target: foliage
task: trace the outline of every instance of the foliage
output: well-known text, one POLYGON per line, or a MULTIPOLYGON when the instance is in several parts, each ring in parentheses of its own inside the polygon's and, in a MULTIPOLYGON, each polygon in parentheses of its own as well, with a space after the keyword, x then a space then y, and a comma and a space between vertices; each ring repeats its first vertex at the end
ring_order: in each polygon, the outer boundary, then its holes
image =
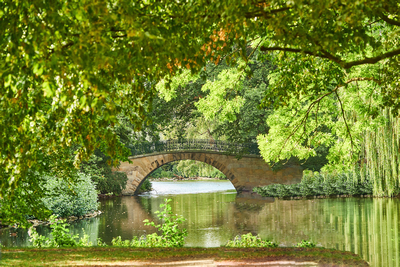
POLYGON ((108 245, 104 242, 103 241, 99 236, 96 241, 97 241, 96 244, 97 242, 97 247, 107 247, 108 245))
MULTIPOLYGON (((252 51, 247 48, 247 54, 249 54, 248 69, 245 73, 241 73, 240 79, 232 80, 232 82, 236 82, 239 87, 237 90, 224 84, 219 90, 228 90, 214 97, 218 97, 220 101, 238 98, 242 99, 242 105, 226 114, 224 114, 214 108, 221 108, 213 100, 212 95, 207 95, 199 101, 196 105, 201 112, 208 118, 214 118, 217 122, 212 133, 215 136, 219 139, 223 138, 229 141, 239 143, 254 142, 258 134, 266 134, 269 128, 265 120, 271 112, 271 109, 265 108, 259 108, 269 84, 268 75, 272 67, 270 63, 261 57, 259 51, 252 51), (214 107, 209 107, 211 102, 214 107)), ((207 76, 208 83, 215 83, 214 81, 221 79, 220 75, 237 67, 228 65, 224 59, 216 66, 206 66, 212 70, 207 72, 207 76)), ((206 92, 209 88, 205 87, 201 89, 206 92)), ((210 92, 215 90, 210 89, 210 92)), ((219 86, 215 84, 212 86, 219 86)))
POLYGON ((51 234, 53 238, 51 241, 51 245, 49 246, 60 247, 73 247, 77 245, 75 239, 78 238, 78 235, 73 236, 69 233, 69 229, 65 228, 70 225, 68 225, 65 220, 56 221, 56 216, 53 216, 49 218, 50 224, 50 228, 52 229, 51 234))
MULTIPOLYGON (((50 215, 49 219, 51 231, 51 238, 46 238, 45 236, 39 235, 34 227, 30 227, 29 232, 30 240, 35 248, 62 247, 91 247, 93 244, 89 240, 89 236, 84 232, 82 237, 77 241, 76 241, 79 237, 79 235, 73 235, 69 234, 69 224, 64 220, 57 219, 57 215, 50 215)), ((105 246, 105 243, 98 239, 98 246, 105 246)))
POLYGON ((148 192, 152 190, 152 186, 151 182, 147 179, 145 180, 144 180, 140 188, 140 192, 148 192))
POLYGON ((178 175, 182 175, 176 169, 177 162, 173 162, 171 163, 170 163, 163 165, 152 172, 149 176, 153 178, 170 178, 174 177, 174 174, 178 175))
POLYGON ((233 240, 229 240, 225 246, 226 247, 245 247, 243 248, 252 247, 261 247, 274 248, 278 247, 278 244, 268 240, 262 240, 258 235, 254 236, 250 233, 246 234, 244 234, 240 236, 236 236, 233 240))
POLYGON ((144 220, 145 225, 150 225, 155 227, 161 232, 161 236, 155 233, 140 237, 140 238, 135 237, 131 240, 122 240, 120 236, 113 238, 112 243, 113 246, 128 247, 183 247, 184 243, 184 237, 187 236, 187 229, 179 229, 178 225, 184 222, 186 220, 181 216, 177 216, 172 213, 171 207, 168 203, 172 199, 165 199, 165 203, 160 204, 160 208, 165 208, 161 211, 155 211, 159 219, 163 222, 160 224, 156 224, 153 222, 149 222, 149 219, 144 220))
POLYGON ((270 197, 279 197, 281 198, 303 196, 301 197, 318 196, 345 195, 358 195, 373 194, 373 181, 370 179, 361 180, 359 171, 355 170, 354 171, 350 171, 338 173, 318 173, 306 172, 301 182, 297 184, 286 185, 282 184, 273 184, 262 187, 254 188, 253 191, 263 196, 270 197))
POLYGON ((296 247, 308 248, 312 248, 316 247, 316 244, 311 241, 303 240, 301 242, 296 245, 296 247))
POLYGON ((205 163, 192 160, 181 160, 177 165, 176 169, 181 173, 183 177, 209 177, 222 179, 226 179, 226 176, 220 171, 214 167, 210 165, 205 163))
POLYGON ((122 191, 126 188, 126 183, 128 179, 126 174, 121 172, 113 171, 114 172, 109 172, 108 171, 106 175, 98 176, 93 176, 91 177, 92 181, 96 184, 96 189, 102 194, 109 194, 111 193, 115 195, 121 195, 122 191))
POLYGON ((27 221, 27 215, 31 215, 37 218, 42 219, 49 217, 52 213, 42 201, 38 201, 38 197, 40 198, 46 193, 42 186, 46 181, 45 176, 38 172, 32 170, 28 172, 27 176, 22 179, 24 186, 17 187, 14 194, 9 194, 0 200, 0 220, 2 225, 12 225, 18 221, 19 226, 28 227, 32 224, 27 221), (34 202, 37 209, 32 209, 31 202, 34 202))
POLYGON ((89 176, 79 173, 75 183, 70 184, 65 180, 52 176, 47 176, 44 186, 45 190, 44 196, 40 199, 48 209, 58 216, 64 217, 71 216, 81 216, 91 212, 97 210, 97 193, 94 185, 89 176))
POLYGON ((52 238, 47 238, 38 234, 36 230, 33 226, 29 229, 30 240, 33 244, 33 246, 38 248, 51 247, 64 247, 87 246, 91 246, 92 244, 88 242, 88 236, 86 235, 78 242, 75 240, 80 236, 76 235, 72 236, 67 228, 69 225, 65 221, 67 220, 57 220, 57 215, 51 215, 49 219, 51 231, 52 238))
POLYGON ((94 154, 90 157, 88 161, 83 163, 80 168, 82 172, 90 176, 91 180, 93 181, 96 186, 96 189, 102 194, 106 194, 111 193, 115 195, 120 195, 125 188, 128 179, 126 174, 121 172, 113 171, 109 163, 112 160, 99 150, 96 150, 94 154))
POLYGON ((145 225, 150 225, 155 227, 161 232, 162 236, 168 244, 167 246, 176 247, 183 247, 184 243, 184 237, 187 236, 187 230, 178 228, 179 224, 183 223, 186 219, 181 216, 174 215, 171 207, 168 203, 172 200, 170 199, 165 199, 164 203, 160 204, 160 208, 165 208, 161 211, 156 211, 157 217, 163 222, 160 224, 156 224, 153 222, 149 222, 148 219, 144 220, 145 225))
POLYGON ((112 239, 112 244, 113 246, 124 247, 149 247, 147 248, 156 247, 171 247, 170 243, 166 239, 166 238, 161 235, 157 235, 157 233, 152 233, 154 234, 149 234, 145 236, 141 236, 140 238, 135 237, 131 240, 122 240, 120 235, 117 237, 112 239))
MULTIPOLYGON (((0 9, 0 108, 0 196, 4 201, 2 214, 12 215, 8 220, 19 221, 22 215, 12 211, 14 199, 25 199, 18 207, 44 214, 46 210, 35 201, 41 196, 39 191, 15 188, 38 184, 37 176, 29 175, 31 171, 41 174, 46 167, 46 158, 65 158, 72 146, 77 146, 75 166, 90 156, 97 147, 114 159, 113 164, 129 156, 116 132, 120 124, 119 115, 125 115, 136 130, 151 121, 145 119, 145 112, 152 109, 152 100, 156 93, 155 84, 161 83, 165 87, 160 92, 164 95, 172 94, 168 89, 181 86, 179 74, 199 75, 208 61, 217 64, 224 58, 227 63, 238 67, 221 73, 220 79, 206 82, 210 101, 200 109, 209 115, 220 112, 229 121, 235 120, 235 115, 245 102, 238 93, 242 83, 251 72, 249 56, 245 48, 249 45, 263 53, 275 68, 263 101, 267 108, 274 107, 281 114, 293 119, 293 123, 285 121, 285 130, 279 135, 277 122, 274 126, 278 142, 269 149, 264 136, 258 139, 266 160, 275 162, 286 139, 294 138, 283 154, 287 159, 291 151, 305 159, 314 153, 313 149, 321 144, 332 143, 332 137, 326 133, 304 140, 319 130, 320 123, 328 127, 334 122, 332 136, 343 143, 330 149, 330 160, 338 162, 358 160, 357 153, 348 153, 356 140, 362 140, 357 127, 368 127, 361 123, 350 127, 346 120, 354 105, 347 105, 347 94, 360 92, 360 107, 372 107, 363 113, 358 109, 358 118, 375 119, 376 107, 391 107, 395 116, 400 106, 399 72, 399 6, 396 0, 345 1, 268 1, 264 2, 227 0, 215 1, 155 1, 135 3, 127 0, 116 1, 110 0, 66 2, 62 1, 20 1, 4 0, 0 9), (307 114, 319 114, 319 103, 330 102, 321 111, 329 115, 325 123, 307 114), (297 131, 305 128, 305 134, 292 135, 290 129, 297 131), (316 123, 302 128, 309 119, 314 119, 316 123), (381 98, 370 106, 369 99, 381 98), (362 92, 365 88, 371 89, 372 95, 362 92), (349 134, 355 129, 354 138, 349 134), (279 110, 287 106, 290 110, 279 110), (25 193, 33 196, 26 198, 25 193)), ((60 169, 68 169, 60 159, 60 169)), ((185 76, 182 81, 191 80, 185 76)))
MULTIPOLYGON (((86 233, 82 227, 83 235, 84 236, 80 238, 77 244, 78 247, 89 247, 93 246, 93 244, 90 240, 89 242, 89 235, 87 234, 86 233)), ((102 246, 101 242, 101 238, 100 240, 97 240, 97 244, 101 243, 100 244, 100 246, 102 246)), ((76 236, 78 236, 77 234, 76 236)))
POLYGON ((370 177, 373 182, 373 187, 374 195, 379 196, 394 196, 400 194, 400 118, 392 115, 389 108, 387 108, 382 112, 385 120, 379 128, 364 131, 364 141, 362 145, 362 151, 363 151, 361 159, 365 164, 361 173, 370 177))
POLYGON ((172 178, 176 176, 174 175, 181 176, 186 178, 193 177, 206 177, 222 179, 226 179, 226 176, 220 171, 214 167, 206 163, 193 160, 181 160, 181 161, 169 163, 162 166, 150 174, 150 177, 155 178, 172 178))
POLYGON ((35 228, 33 226, 29 229, 29 233, 28 231, 30 237, 29 241, 32 242, 34 247, 36 248, 40 248, 49 247, 50 245, 50 240, 44 236, 38 234, 35 228))

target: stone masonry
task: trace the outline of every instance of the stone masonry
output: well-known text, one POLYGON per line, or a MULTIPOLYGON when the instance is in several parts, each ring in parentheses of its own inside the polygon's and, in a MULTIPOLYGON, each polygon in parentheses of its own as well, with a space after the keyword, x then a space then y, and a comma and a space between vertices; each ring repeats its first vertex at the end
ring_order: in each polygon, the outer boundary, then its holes
POLYGON ((210 152, 170 152, 157 155, 153 154, 130 157, 131 163, 127 162, 122 162, 118 170, 127 174, 128 180, 123 195, 134 195, 141 184, 147 177, 152 172, 161 166, 169 162, 189 159, 204 162, 213 166, 225 174, 232 183, 238 192, 245 191, 251 191, 253 187, 269 185, 274 183, 287 184, 300 183, 302 176, 302 171, 301 167, 297 165, 287 166, 285 168, 275 172, 271 170, 270 166, 260 157, 256 156, 245 156, 238 160, 233 156, 226 155, 210 152))

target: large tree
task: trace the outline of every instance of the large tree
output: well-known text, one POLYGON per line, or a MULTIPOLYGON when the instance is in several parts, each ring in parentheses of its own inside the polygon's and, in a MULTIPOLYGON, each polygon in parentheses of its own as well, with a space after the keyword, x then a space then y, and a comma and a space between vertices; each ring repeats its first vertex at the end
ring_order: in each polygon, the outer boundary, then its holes
MULTIPOLYGON (((348 84, 362 80, 374 86, 382 98, 381 105, 392 107, 395 113, 400 105, 399 100, 399 5, 398 1, 349 1, 243 1, 229 0, 207 1, 151 1, 112 0, 52 1, 42 0, 22 1, 0 0, 0 189, 0 198, 9 199, 16 187, 34 183, 39 172, 47 166, 46 159, 61 160, 72 145, 79 147, 75 162, 87 158, 98 146, 114 158, 123 158, 126 154, 115 133, 119 113, 129 114, 131 123, 139 129, 144 121, 144 107, 151 107, 151 100, 156 91, 153 85, 163 79, 167 90, 173 76, 187 69, 196 74, 208 61, 218 63, 222 56, 231 53, 226 59, 242 58, 244 62, 238 71, 224 74, 231 92, 222 91, 213 99, 224 98, 240 87, 232 79, 241 80, 247 65, 246 46, 250 43, 263 52, 280 52, 273 55, 282 75, 272 83, 265 98, 265 104, 277 107, 288 104, 293 98, 312 95, 309 104, 326 94, 336 94, 336 88, 345 88, 348 84), (357 71, 365 65, 372 65, 377 71, 362 76, 357 71)), ((241 103, 239 98, 219 102, 227 106, 226 112, 239 109, 241 103)), ((25 194, 33 194, 36 190, 30 189, 25 194)))

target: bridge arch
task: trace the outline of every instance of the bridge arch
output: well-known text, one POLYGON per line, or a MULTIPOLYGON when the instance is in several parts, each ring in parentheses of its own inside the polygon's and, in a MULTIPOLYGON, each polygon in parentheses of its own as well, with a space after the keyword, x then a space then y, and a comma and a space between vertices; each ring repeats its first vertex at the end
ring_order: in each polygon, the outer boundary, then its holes
POLYGON ((226 175, 238 192, 245 191, 251 191, 253 187, 260 186, 264 186, 273 183, 289 184, 293 183, 297 183, 301 181, 302 174, 302 170, 298 165, 287 166, 283 169, 276 172, 272 171, 269 165, 258 155, 244 155, 239 161, 235 156, 223 154, 222 152, 210 151, 172 151, 168 152, 159 152, 148 154, 129 157, 131 162, 122 162, 118 170, 126 173, 128 177, 126 188, 122 193, 124 195, 135 195, 143 182, 152 172, 163 165, 174 161, 187 160, 194 160, 204 162, 216 168, 226 175))
MULTIPOLYGON (((159 168, 164 165, 175 161, 188 160, 192 160, 202 162, 212 166, 222 172, 231 182, 234 181, 235 177, 233 173, 229 171, 229 169, 222 163, 218 161, 218 157, 215 157, 215 154, 207 153, 191 152, 185 153, 179 152, 181 153, 171 153, 173 159, 168 155, 163 154, 161 159, 156 159, 151 163, 149 168, 150 172, 147 173, 145 177, 144 177, 136 188, 140 188, 142 184, 150 175, 152 173, 159 168)), ((239 189, 235 187, 236 191, 239 189)))

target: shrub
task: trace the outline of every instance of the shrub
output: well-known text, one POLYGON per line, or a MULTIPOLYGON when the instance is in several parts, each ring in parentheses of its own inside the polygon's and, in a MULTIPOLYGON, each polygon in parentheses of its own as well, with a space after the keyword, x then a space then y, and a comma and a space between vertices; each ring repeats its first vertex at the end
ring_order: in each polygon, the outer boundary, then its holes
POLYGON ((152 190, 152 186, 151 182, 147 179, 145 180, 144 180, 140 188, 140 192, 148 192, 152 190))
POLYGON ((161 211, 156 211, 157 217, 164 222, 157 225, 153 222, 149 222, 148 219, 144 220, 145 225, 150 225, 155 227, 162 232, 162 236, 167 240, 169 244, 168 246, 175 247, 183 247, 184 243, 184 237, 187 236, 187 230, 178 228, 179 224, 183 223, 186 219, 181 216, 174 215, 171 207, 168 203, 172 200, 170 199, 165 199, 165 203, 160 204, 160 208, 165 208, 161 211))
POLYGON ((303 196, 304 197, 315 196, 346 195, 355 195, 372 194, 373 184, 370 179, 362 181, 358 174, 353 171, 348 171, 337 174, 327 173, 319 173, 305 172, 302 180, 300 183, 291 185, 273 184, 263 187, 254 188, 253 191, 263 196, 270 197, 281 197, 279 198, 303 196), (357 178, 353 176, 358 175, 357 178))
POLYGON ((301 242, 296 245, 296 247, 311 248, 317 247, 316 246, 316 244, 311 241, 303 240, 301 242))
POLYGON ((79 235, 71 235, 68 228, 69 224, 65 222, 67 220, 57 220, 56 215, 51 215, 49 219, 51 231, 52 238, 48 238, 37 233, 36 229, 32 226, 29 230, 30 241, 32 242, 34 247, 38 248, 51 247, 74 247, 78 246, 85 247, 92 246, 92 244, 89 240, 89 236, 84 233, 84 236, 78 242, 75 240, 79 238, 79 235))
POLYGON ((261 247, 274 248, 279 246, 275 243, 271 241, 267 240, 262 240, 258 235, 254 236, 250 233, 246 234, 244 234, 240 236, 236 236, 234 239, 227 242, 226 247, 242 247, 246 248, 251 247, 261 247))
POLYGON ((121 172, 113 172, 110 170, 101 175, 95 175, 91 176, 92 181, 96 184, 96 187, 98 191, 102 194, 107 194, 111 193, 115 195, 120 195, 125 188, 126 187, 126 183, 128 179, 126 174, 121 172))
POLYGON ((73 216, 81 216, 96 210, 98 206, 97 201, 97 194, 94 183, 91 180, 89 176, 79 173, 75 183, 71 185, 65 180, 50 176, 46 178, 46 182, 44 186, 46 194, 41 200, 47 208, 57 215, 62 217, 73 216))
POLYGON ((120 236, 113 238, 112 243, 114 246, 129 247, 183 247, 184 243, 184 237, 187 236, 187 230, 178 228, 179 224, 183 223, 186 220, 181 216, 174 215, 171 209, 171 206, 167 203, 172 200, 166 198, 164 204, 160 204, 160 208, 165 208, 161 211, 156 211, 157 217, 164 222, 157 225, 153 222, 149 222, 149 220, 144 220, 145 225, 150 225, 155 227, 161 232, 161 236, 156 233, 144 236, 142 236, 139 239, 135 237, 131 240, 122 240, 120 236))
POLYGON ((96 189, 102 194, 109 194, 120 195, 125 188, 128 179, 126 174, 121 172, 117 172, 113 171, 110 165, 111 158, 107 156, 99 150, 95 150, 95 153, 90 158, 87 162, 82 163, 80 171, 86 174, 91 177, 92 181, 96 184, 96 189))

